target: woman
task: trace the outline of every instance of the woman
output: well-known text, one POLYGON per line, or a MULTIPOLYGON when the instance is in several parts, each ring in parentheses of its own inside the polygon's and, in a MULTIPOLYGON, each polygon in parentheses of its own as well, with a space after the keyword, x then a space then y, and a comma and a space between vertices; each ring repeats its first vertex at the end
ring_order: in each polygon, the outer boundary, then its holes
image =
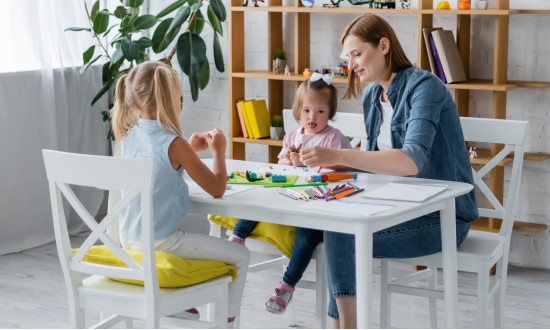
MULTIPOLYGON (((357 97, 362 87, 369 83, 363 90, 362 105, 368 140, 367 151, 341 150, 319 147, 314 147, 302 150, 300 159, 307 167, 342 165, 374 173, 473 183, 470 164, 456 106, 450 93, 443 83, 434 75, 413 66, 407 58, 391 26, 377 15, 367 14, 353 21, 344 31, 341 40, 344 50, 348 56, 350 73, 345 98, 357 97)), ((356 328, 355 242, 353 235, 330 232, 325 232, 324 239, 326 252, 330 295, 329 316, 334 319, 334 328, 356 328)), ((409 258, 441 252, 440 217, 436 212, 375 233, 373 256, 377 258, 409 258)), ((458 246, 466 238, 471 222, 478 217, 475 191, 456 198, 457 240, 458 246)))

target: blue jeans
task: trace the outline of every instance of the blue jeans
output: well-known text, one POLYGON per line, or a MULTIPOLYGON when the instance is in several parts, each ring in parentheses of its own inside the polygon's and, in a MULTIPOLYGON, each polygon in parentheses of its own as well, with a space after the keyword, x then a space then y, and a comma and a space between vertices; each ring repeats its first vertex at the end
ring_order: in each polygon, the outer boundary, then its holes
MULTIPOLYGON (((323 231, 298 227, 295 239, 289 264, 283 276, 283 281, 287 284, 293 287, 300 281, 311 260, 313 252, 319 243, 323 241, 323 231)), ((250 220, 240 219, 234 227, 233 234, 239 238, 244 239, 248 237, 259 222, 250 220)))
MULTIPOLYGON (((392 227, 373 233, 373 258, 410 258, 428 255, 442 251, 440 224, 440 219, 436 217, 420 217, 392 227)), ((328 314, 330 318, 339 319, 335 297, 348 296, 356 296, 355 261, 355 236, 350 234, 335 233, 326 231, 324 236, 327 264, 329 295, 329 303, 328 314)), ((470 224, 457 219, 456 223, 457 247, 463 242, 469 232, 470 224)))

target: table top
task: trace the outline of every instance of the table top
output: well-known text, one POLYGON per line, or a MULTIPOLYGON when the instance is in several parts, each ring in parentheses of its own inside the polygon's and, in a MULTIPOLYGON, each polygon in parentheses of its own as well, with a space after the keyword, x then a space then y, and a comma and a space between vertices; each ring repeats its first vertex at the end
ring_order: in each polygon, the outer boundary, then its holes
MULTIPOLYGON (((368 224, 374 232, 389 227, 407 220, 415 218, 444 208, 449 200, 466 193, 473 189, 472 185, 460 182, 432 180, 407 177, 391 176, 359 172, 357 180, 351 182, 366 191, 341 200, 386 204, 394 205, 394 208, 372 215, 365 215, 346 213, 340 210, 347 204, 336 201, 312 200, 314 201, 294 200, 277 193, 277 188, 265 188, 261 186, 257 186, 252 189, 216 199, 207 194, 190 194, 191 206, 191 212, 214 214, 274 223, 348 233, 353 234, 358 226, 368 224), (361 195, 385 185, 391 182, 418 184, 440 184, 447 185, 447 189, 423 202, 412 202, 365 199, 361 195), (313 208, 304 209, 299 207, 305 203, 339 203, 329 210, 317 210, 313 208)), ((258 162, 234 160, 226 160, 227 172, 261 169, 270 164, 258 162)), ((208 165, 212 164, 212 159, 202 159, 208 165)), ((345 181, 330 183, 331 188, 345 181)), ((313 175, 305 171, 303 175, 313 175)), ((305 178, 300 177, 298 184, 305 178)))

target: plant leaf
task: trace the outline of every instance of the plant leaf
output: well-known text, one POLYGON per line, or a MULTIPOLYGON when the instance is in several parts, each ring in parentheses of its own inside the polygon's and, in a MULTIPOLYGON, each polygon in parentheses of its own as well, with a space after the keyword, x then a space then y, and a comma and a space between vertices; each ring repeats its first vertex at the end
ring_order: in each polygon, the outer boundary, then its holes
POLYGON ((198 74, 198 77, 200 90, 204 90, 204 89, 208 84, 210 76, 210 65, 208 61, 209 60, 205 60, 198 74))
POLYGON ((119 6, 115 9, 114 13, 115 17, 121 19, 127 15, 127 11, 125 7, 123 6, 119 6))
POLYGON ((147 48, 152 46, 152 42, 149 38, 145 37, 143 37, 136 41, 136 42, 140 48, 147 48))
POLYGON ((217 33, 214 33, 213 51, 214 55, 214 59, 216 67, 219 72, 224 72, 224 63, 223 54, 219 41, 217 33))
POLYGON ((106 31, 109 24, 109 13, 105 11, 98 11, 96 16, 94 20, 93 21, 93 29, 96 34, 100 34, 106 31))
POLYGON ((91 103, 92 106, 107 92, 113 83, 114 81, 114 79, 110 79, 112 80, 107 81, 96 95, 93 99, 91 103))
POLYGON ((121 49, 119 48, 115 50, 115 51, 111 57, 111 61, 112 63, 116 63, 123 59, 124 57, 121 49))
POLYGON ((173 30, 175 29, 179 29, 184 22, 186 21, 189 16, 191 12, 191 9, 187 6, 180 8, 180 9, 171 23, 169 28, 168 29, 167 33, 169 33, 173 30))
POLYGON ((193 101, 195 102, 198 100, 199 90, 199 80, 198 75, 192 75, 194 76, 189 76, 189 78, 191 93, 193 101))
POLYGON ((191 12, 193 12, 193 13, 199 10, 202 6, 202 2, 200 3, 195 3, 189 8, 191 8, 191 12))
POLYGON ((91 29, 89 28, 73 27, 69 27, 71 28, 66 28, 64 31, 64 32, 69 31, 83 31, 83 30, 91 32, 91 29))
POLYGON ((99 55, 87 63, 83 66, 81 68, 79 72, 81 74, 85 72, 89 67, 101 57, 103 56, 101 55, 99 55))
POLYGON ((111 26, 104 32, 103 36, 107 36, 113 28, 117 26, 117 24, 115 24, 111 26))
POLYGON ((156 18, 159 19, 165 16, 173 11, 177 9, 187 2, 187 0, 178 0, 168 6, 160 12, 157 14, 156 18))
POLYGON ((111 74, 110 69, 111 61, 105 62, 102 68, 102 83, 104 84, 111 78, 111 74))
POLYGON ((157 20, 154 15, 152 15, 146 14, 148 15, 143 15, 137 18, 134 23, 133 26, 134 26, 134 30, 141 30, 148 29, 154 26, 157 22, 157 20))
POLYGON ((198 35, 188 31, 178 37, 177 48, 177 54, 178 62, 183 72, 189 76, 193 76, 197 75, 203 64, 206 59, 206 46, 203 39, 198 35))
POLYGON ((90 19, 93 23, 94 19, 95 21, 96 15, 99 9, 99 5, 100 1, 98 0, 97 0, 92 7, 92 10, 90 15, 90 19))
POLYGON ((226 20, 227 16, 226 10, 224 4, 219 0, 210 0, 210 4, 212 7, 214 12, 221 22, 223 22, 226 20))
POLYGON ((127 6, 131 7, 132 8, 138 8, 143 4, 144 0, 127 0, 127 6))
POLYGON ((213 28, 218 34, 223 35, 223 29, 221 24, 218 18, 214 12, 211 5, 209 5, 207 11, 207 16, 213 28))
POLYGON ((177 35, 180 29, 179 28, 170 32, 171 33, 166 33, 174 18, 168 18, 160 23, 157 27, 153 35, 152 42, 152 48, 155 53, 159 53, 166 49, 168 46, 174 39, 177 35))
POLYGON ((95 49, 95 45, 94 45, 90 47, 83 53, 83 64, 85 64, 89 62, 93 56, 95 49))
POLYGON ((138 51, 138 47, 137 43, 133 41, 128 39, 125 39, 121 41, 121 49, 124 56, 128 61, 132 61, 136 58, 138 51))
POLYGON ((200 11, 198 11, 197 13, 196 11, 196 16, 193 22, 187 29, 195 34, 200 35, 200 34, 202 31, 205 23, 204 22, 204 17, 200 11))

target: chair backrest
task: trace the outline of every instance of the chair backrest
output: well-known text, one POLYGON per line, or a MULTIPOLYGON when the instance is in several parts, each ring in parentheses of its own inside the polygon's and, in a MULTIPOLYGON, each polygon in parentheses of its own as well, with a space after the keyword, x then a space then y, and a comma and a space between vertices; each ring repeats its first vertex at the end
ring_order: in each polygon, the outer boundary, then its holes
MULTIPOLYGON (((360 150, 366 150, 367 142, 366 143, 367 137, 363 116, 362 114, 338 112, 335 116, 333 121, 328 122, 330 125, 340 130, 345 135, 353 138, 351 141, 352 147, 356 147, 361 142, 360 150)), ((285 133, 291 131, 300 127, 294 118, 293 111, 288 109, 283 109, 283 116, 285 133)))
POLYGON ((158 297, 158 282, 155 263, 154 245, 152 192, 154 181, 154 172, 155 166, 154 159, 132 159, 78 154, 47 150, 43 150, 43 154, 49 185, 56 242, 63 272, 67 283, 71 283, 73 287, 81 283, 80 273, 127 279, 140 280, 144 282, 146 293, 158 297), (138 263, 125 252, 115 240, 106 232, 113 222, 117 220, 120 213, 138 195, 141 199, 141 218, 143 249, 143 266, 138 263), (125 197, 109 208, 108 214, 99 222, 94 219, 81 203, 69 185, 95 187, 103 190, 118 191, 124 189, 128 192, 125 197), (66 199, 86 225, 90 228, 91 232, 75 254, 73 254, 64 212, 62 195, 66 199), (129 267, 125 268, 95 264, 81 261, 85 255, 99 239, 129 267))
POLYGON ((523 164, 524 148, 524 144, 528 122, 524 121, 478 118, 461 117, 460 119, 465 141, 474 142, 504 144, 504 148, 477 171, 472 168, 475 184, 488 200, 494 209, 483 208, 479 207, 479 215, 482 217, 489 217, 502 219, 502 224, 499 234, 506 237, 508 243, 511 236, 513 225, 513 215, 514 209, 518 195, 523 164), (495 166, 509 163, 511 156, 513 160, 510 181, 506 198, 506 202, 504 206, 501 204, 483 180, 483 177, 489 173, 495 166))

